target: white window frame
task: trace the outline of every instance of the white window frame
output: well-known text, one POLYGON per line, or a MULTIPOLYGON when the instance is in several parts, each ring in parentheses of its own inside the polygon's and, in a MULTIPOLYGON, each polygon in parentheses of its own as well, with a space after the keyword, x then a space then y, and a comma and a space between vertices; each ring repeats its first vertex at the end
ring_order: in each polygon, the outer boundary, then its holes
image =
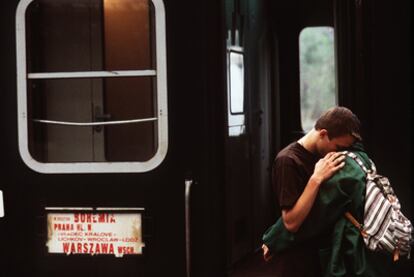
MULTIPOLYGON (((17 78, 18 142, 20 155, 27 166, 35 171, 42 173, 128 173, 147 172, 157 167, 164 159, 166 155, 168 147, 168 121, 167 98, 166 45, 165 10, 163 0, 151 0, 154 6, 155 12, 156 63, 156 70, 134 70, 106 71, 62 72, 51 72, 27 73, 25 16, 28 5, 35 0, 21 0, 18 5, 16 12, 16 44, 17 78), (27 107, 27 79, 36 79, 71 78, 109 77, 114 78, 128 76, 156 76, 157 89, 156 93, 157 97, 157 118, 137 119, 143 121, 158 121, 158 147, 156 153, 150 160, 143 162, 72 162, 58 163, 54 162, 48 163, 39 162, 33 158, 29 151, 27 107)), ((68 125, 85 124, 83 123, 65 122, 55 123, 56 124, 68 125)), ((127 124, 128 120, 123 122, 112 122, 112 124, 127 124)), ((104 122, 99 125, 104 125, 111 124, 111 122, 104 122)), ((97 123, 85 123, 93 126, 97 123)), ((48 124, 53 124, 53 122, 42 122, 48 124)))

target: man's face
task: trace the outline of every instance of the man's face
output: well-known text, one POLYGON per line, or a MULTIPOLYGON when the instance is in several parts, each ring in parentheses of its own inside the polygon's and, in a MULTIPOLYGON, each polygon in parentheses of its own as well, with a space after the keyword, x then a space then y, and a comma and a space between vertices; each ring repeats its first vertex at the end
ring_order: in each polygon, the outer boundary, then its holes
POLYGON ((319 139, 316 145, 316 149, 318 153, 321 157, 324 157, 327 153, 337 151, 350 146, 355 142, 355 138, 351 135, 346 135, 337 137, 330 139, 329 138, 326 130, 321 130, 319 134, 319 139))

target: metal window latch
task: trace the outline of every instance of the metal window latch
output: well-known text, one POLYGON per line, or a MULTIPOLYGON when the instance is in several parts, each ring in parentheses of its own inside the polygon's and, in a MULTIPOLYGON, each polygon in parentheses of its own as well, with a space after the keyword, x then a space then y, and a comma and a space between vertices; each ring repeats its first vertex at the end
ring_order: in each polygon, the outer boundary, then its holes
POLYGON ((3 194, 2 190, 0 190, 0 218, 4 217, 4 207, 3 194))
MULTIPOLYGON (((94 118, 96 122, 100 122, 104 121, 109 120, 113 117, 112 116, 111 114, 107 114, 103 113, 102 108, 99 106, 95 106, 94 113, 94 118)), ((102 126, 94 126, 94 131, 99 132, 101 132, 102 128, 102 126)))

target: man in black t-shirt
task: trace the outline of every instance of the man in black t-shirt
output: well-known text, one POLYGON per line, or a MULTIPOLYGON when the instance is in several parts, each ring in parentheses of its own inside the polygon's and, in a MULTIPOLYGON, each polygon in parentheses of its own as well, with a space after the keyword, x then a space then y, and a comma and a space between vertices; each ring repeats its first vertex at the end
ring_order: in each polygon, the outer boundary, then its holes
MULTIPOLYGON (((335 107, 325 112, 316 122, 314 128, 302 138, 286 147, 279 152, 273 164, 272 178, 273 188, 276 196, 276 200, 281 209, 283 222, 287 230, 293 233, 297 231, 310 212, 321 184, 332 176, 337 171, 344 166, 345 155, 334 151, 351 146, 356 140, 360 140, 360 123, 358 119, 349 109, 342 107, 335 107)), ((277 277, 283 277, 321 276, 318 252, 320 240, 312 240, 280 254, 275 258, 277 277)), ((265 260, 272 258, 272 254, 267 247, 263 245, 263 255, 265 260)))

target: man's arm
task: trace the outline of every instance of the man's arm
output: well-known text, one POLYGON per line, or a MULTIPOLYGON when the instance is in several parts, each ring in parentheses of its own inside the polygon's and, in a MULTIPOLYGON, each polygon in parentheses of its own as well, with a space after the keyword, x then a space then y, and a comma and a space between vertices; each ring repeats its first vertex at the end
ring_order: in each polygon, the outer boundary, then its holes
POLYGON ((330 152, 316 163, 314 171, 301 195, 293 207, 289 209, 283 209, 282 214, 283 222, 287 230, 291 232, 297 232, 303 222, 309 213, 313 205, 320 186, 322 182, 328 179, 337 171, 345 165, 344 161, 345 157, 341 152, 330 152))

